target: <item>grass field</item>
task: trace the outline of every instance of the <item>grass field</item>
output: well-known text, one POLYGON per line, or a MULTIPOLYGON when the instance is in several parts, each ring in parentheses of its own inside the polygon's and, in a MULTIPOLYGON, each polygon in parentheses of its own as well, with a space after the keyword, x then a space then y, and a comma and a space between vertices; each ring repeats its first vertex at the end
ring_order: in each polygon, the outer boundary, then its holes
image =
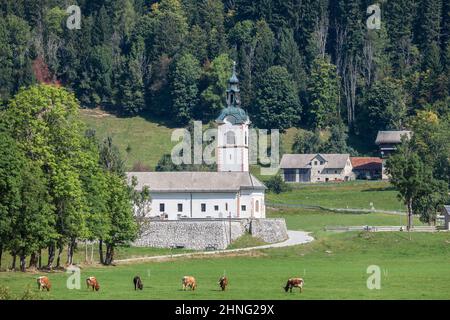
MULTIPOLYGON (((321 231, 325 225, 398 224, 399 216, 380 214, 357 214, 331 213, 315 210, 287 209, 269 212, 271 217, 284 217, 290 229, 310 230, 317 239, 310 244, 293 247, 261 250, 248 254, 235 254, 225 257, 185 258, 172 261, 131 264, 112 267, 83 267, 82 279, 94 274, 101 283, 101 290, 97 292, 87 291, 83 285, 81 290, 67 290, 65 285, 68 274, 57 272, 49 275, 53 283, 52 292, 37 293, 39 297, 46 299, 450 299, 450 275, 447 270, 450 260, 450 233, 412 233, 410 241, 408 234, 399 232, 383 233, 334 233, 321 231), (366 270, 369 265, 377 265, 382 269, 381 290, 368 290, 366 286, 367 275, 366 270), (289 276, 302 276, 306 280, 304 293, 285 294, 281 287, 289 276), (194 292, 181 292, 181 277, 188 274, 197 277, 198 290, 194 292), (133 292, 132 279, 137 273, 142 277, 145 285, 144 292, 133 292), (225 272, 230 280, 229 291, 219 292, 217 280, 225 272)), ((35 279, 38 274, 11 272, 1 272, 0 277, 0 286, 8 286, 13 294, 20 295, 29 285, 35 291, 35 279)), ((122 256, 142 254, 141 249, 130 248, 128 253, 122 251, 122 256)))
POLYGON ((176 143, 171 142, 171 136, 173 129, 159 123, 146 120, 145 118, 139 117, 121 118, 101 111, 96 109, 82 109, 80 112, 81 120, 86 124, 88 128, 95 129, 99 138, 103 139, 107 136, 111 136, 114 142, 118 147, 126 163, 127 169, 131 169, 133 165, 139 161, 144 164, 154 169, 160 158, 165 154, 170 152, 172 148, 176 143), (128 147, 131 148, 130 152, 126 152, 128 147))
POLYGON ((380 181, 351 181, 353 182, 337 183, 309 184, 294 184, 292 191, 279 194, 268 193, 266 197, 266 202, 322 206, 328 208, 342 208, 371 209, 373 204, 374 208, 380 210, 405 211, 404 205, 397 199, 397 192, 388 182, 380 181))
MULTIPOLYGON (((101 291, 92 293, 84 288, 80 290, 67 290, 66 285, 67 274, 62 273, 50 274, 54 287, 50 293, 44 292, 39 294, 42 298, 51 299, 326 299, 450 299, 450 277, 447 266, 450 262, 450 236, 445 233, 438 234, 414 233, 411 240, 403 233, 345 233, 331 235, 307 245, 281 249, 262 250, 259 255, 201 259, 185 259, 167 262, 138 264, 86 269, 82 269, 82 279, 95 274, 101 285, 101 291), (366 286, 367 275, 366 270, 369 265, 377 265, 382 269, 381 290, 368 290, 366 286), (302 276, 306 280, 304 293, 285 294, 281 288, 287 278, 293 276, 302 276), (198 282, 198 290, 194 292, 182 292, 180 280, 183 275, 194 275, 198 282), (230 280, 229 291, 220 292, 216 281, 225 271, 230 280), (145 285, 144 291, 135 293, 132 287, 132 277, 137 274, 142 277, 145 285)), ((14 294, 19 294, 29 285, 35 285, 35 274, 1 273, 0 283, 5 286, 9 286, 14 294)))

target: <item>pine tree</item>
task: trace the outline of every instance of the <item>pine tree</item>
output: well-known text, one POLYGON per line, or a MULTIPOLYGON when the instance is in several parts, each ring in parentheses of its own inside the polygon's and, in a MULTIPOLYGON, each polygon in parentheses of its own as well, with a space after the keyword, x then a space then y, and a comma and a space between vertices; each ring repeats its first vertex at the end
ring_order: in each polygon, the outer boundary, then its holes
POLYGON ((201 75, 201 69, 197 60, 190 54, 184 54, 177 59, 174 64, 175 64, 171 74, 171 83, 172 111, 178 123, 186 125, 192 118, 194 113, 194 110, 199 102, 198 81, 201 75))

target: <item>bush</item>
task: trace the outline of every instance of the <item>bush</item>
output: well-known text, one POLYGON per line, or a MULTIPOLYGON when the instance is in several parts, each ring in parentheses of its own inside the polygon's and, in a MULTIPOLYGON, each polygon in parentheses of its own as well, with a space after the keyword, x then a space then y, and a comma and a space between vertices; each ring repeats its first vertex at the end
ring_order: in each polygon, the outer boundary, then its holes
POLYGON ((266 182, 266 185, 269 191, 275 193, 275 194, 279 194, 283 192, 287 192, 292 190, 291 186, 284 182, 281 176, 282 175, 275 175, 266 182))

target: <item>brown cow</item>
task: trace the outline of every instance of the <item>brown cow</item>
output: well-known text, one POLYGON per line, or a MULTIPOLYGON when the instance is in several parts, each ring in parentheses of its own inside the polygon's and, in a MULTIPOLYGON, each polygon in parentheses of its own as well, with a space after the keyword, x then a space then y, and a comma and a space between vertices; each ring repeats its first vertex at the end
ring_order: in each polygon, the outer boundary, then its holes
POLYGON ((138 289, 143 290, 143 283, 140 277, 141 276, 135 276, 133 280, 134 286, 136 291, 138 289))
POLYGON ((284 289, 287 293, 289 289, 290 293, 294 287, 296 287, 300 289, 300 292, 302 292, 304 281, 302 278, 292 278, 288 280, 284 289))
POLYGON ((92 276, 86 279, 87 289, 88 287, 88 289, 92 287, 92 291, 99 291, 100 287, 99 283, 95 277, 92 276))
POLYGON ((196 289, 197 285, 196 283, 196 279, 194 277, 190 276, 184 276, 182 279, 182 289, 185 290, 187 289, 185 288, 190 288, 192 291, 196 289))
POLYGON ((226 276, 222 276, 219 280, 219 286, 221 287, 222 291, 226 291, 225 290, 228 284, 228 280, 226 276))
POLYGON ((45 289, 48 291, 50 291, 51 287, 51 284, 49 278, 46 276, 41 276, 37 278, 38 289, 41 291, 45 289))

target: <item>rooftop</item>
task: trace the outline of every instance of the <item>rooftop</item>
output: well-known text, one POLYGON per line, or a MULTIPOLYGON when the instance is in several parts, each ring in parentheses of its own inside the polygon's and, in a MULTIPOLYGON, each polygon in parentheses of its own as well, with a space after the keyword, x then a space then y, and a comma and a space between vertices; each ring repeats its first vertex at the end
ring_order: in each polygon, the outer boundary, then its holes
POLYGON ((248 172, 128 172, 127 175, 128 182, 130 183, 133 176, 137 178, 138 183, 135 189, 140 190, 147 185, 152 192, 236 192, 240 190, 262 190, 266 189, 263 183, 248 172))
POLYGON ((375 144, 379 145, 380 144, 396 144, 401 143, 401 139, 404 135, 405 136, 409 139, 411 136, 412 132, 410 131, 402 130, 404 131, 379 131, 376 139, 375 144))
POLYGON ((351 157, 351 161, 353 168, 353 169, 360 170, 378 170, 382 168, 382 159, 378 157, 351 157))

